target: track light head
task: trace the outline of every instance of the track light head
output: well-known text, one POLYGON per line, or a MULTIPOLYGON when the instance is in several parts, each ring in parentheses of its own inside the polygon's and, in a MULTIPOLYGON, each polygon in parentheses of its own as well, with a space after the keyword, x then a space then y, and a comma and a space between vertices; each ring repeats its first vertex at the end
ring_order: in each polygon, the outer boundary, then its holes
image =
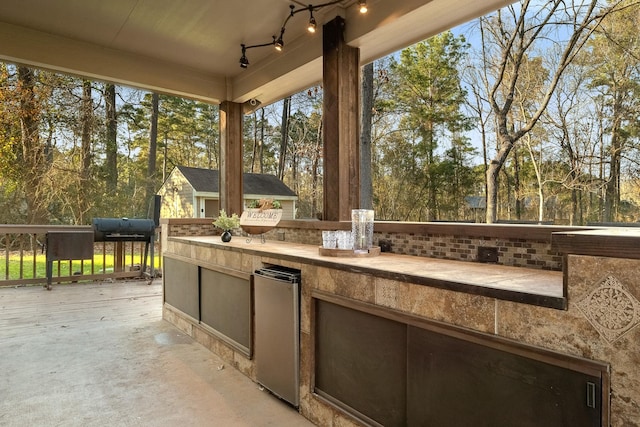
POLYGON ((239 62, 240 62, 241 69, 242 68, 247 68, 249 64, 248 58, 246 56, 246 47, 243 43, 241 46, 242 50, 242 54, 239 62))
POLYGON ((360 14, 364 14, 368 12, 367 4, 367 1, 365 0, 358 0, 360 14))
POLYGON ((313 17, 313 11, 310 7, 309 9, 309 15, 310 13, 309 21, 309 25, 307 25, 307 31, 311 32, 309 33, 314 33, 316 32, 316 28, 318 25, 316 22, 316 18, 313 17))
MULTIPOLYGON (((285 30, 284 26, 281 30, 279 37, 274 42, 275 49, 278 51, 282 51, 284 47, 283 35, 285 30)), ((274 38, 275 40, 275 35, 274 38)))

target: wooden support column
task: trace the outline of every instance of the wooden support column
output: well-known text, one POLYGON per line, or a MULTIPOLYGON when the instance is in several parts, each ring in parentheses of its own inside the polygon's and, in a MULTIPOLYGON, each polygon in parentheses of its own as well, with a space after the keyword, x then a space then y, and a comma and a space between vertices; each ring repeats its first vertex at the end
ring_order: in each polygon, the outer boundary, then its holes
POLYGON ((360 200, 359 109, 360 99, 359 95, 360 85, 359 49, 348 46, 344 40, 345 20, 341 17, 337 17, 323 26, 323 102, 324 148, 323 219, 331 221, 351 220, 351 210, 359 207, 360 200))
POLYGON ((220 209, 225 210, 228 215, 235 213, 241 215, 243 207, 243 139, 242 135, 243 113, 242 104, 226 101, 220 104, 220 156, 219 179, 220 209))

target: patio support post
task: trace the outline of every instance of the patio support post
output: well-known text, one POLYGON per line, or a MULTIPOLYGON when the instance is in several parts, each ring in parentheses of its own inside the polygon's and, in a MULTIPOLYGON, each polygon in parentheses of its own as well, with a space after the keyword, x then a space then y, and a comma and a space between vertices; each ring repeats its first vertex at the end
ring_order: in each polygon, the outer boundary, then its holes
POLYGON ((324 159, 323 202, 323 220, 333 221, 351 220, 351 209, 358 208, 360 199, 359 110, 360 99, 359 95, 360 83, 359 49, 348 46, 344 40, 345 20, 341 17, 337 17, 323 26, 323 118, 324 122, 323 149, 324 159))
POLYGON ((223 101, 220 106, 220 154, 219 177, 220 210, 224 209, 229 215, 234 213, 241 214, 243 207, 243 148, 242 131, 243 115, 242 104, 228 101, 223 101))

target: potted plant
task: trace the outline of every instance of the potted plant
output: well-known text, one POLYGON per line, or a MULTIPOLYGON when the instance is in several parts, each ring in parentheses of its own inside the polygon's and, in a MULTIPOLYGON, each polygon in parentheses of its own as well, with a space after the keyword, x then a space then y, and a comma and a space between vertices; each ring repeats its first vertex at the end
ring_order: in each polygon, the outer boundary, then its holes
POLYGON ((282 209, 280 201, 276 200, 266 199, 261 199, 259 200, 253 200, 248 204, 247 209, 258 209, 261 211, 269 209, 282 209))
POLYGON ((230 216, 226 214, 225 210, 220 210, 218 218, 212 223, 216 226, 224 231, 221 236, 222 242, 229 242, 231 239, 231 230, 238 227, 240 224, 240 218, 235 213, 230 216))

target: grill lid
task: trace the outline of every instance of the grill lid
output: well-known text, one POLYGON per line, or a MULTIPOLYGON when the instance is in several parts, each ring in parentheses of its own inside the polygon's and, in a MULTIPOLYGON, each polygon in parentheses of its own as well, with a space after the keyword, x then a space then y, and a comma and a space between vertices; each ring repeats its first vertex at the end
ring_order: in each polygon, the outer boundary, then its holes
POLYGON ((94 241, 114 240, 131 241, 144 241, 149 240, 154 233, 156 226, 154 220, 150 219, 107 218, 93 218, 94 241))

